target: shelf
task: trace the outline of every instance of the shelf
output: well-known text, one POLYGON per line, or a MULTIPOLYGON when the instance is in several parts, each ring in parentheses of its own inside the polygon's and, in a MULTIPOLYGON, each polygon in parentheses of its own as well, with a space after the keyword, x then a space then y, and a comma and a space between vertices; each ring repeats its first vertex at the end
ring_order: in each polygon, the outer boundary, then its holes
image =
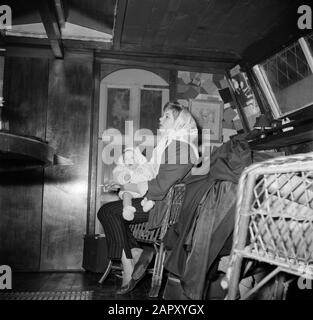
POLYGON ((18 135, 3 131, 4 132, 0 132, 0 172, 17 171, 49 166, 57 164, 65 165, 69 165, 73 164, 70 160, 57 155, 55 149, 48 145, 48 143, 35 138, 18 135))

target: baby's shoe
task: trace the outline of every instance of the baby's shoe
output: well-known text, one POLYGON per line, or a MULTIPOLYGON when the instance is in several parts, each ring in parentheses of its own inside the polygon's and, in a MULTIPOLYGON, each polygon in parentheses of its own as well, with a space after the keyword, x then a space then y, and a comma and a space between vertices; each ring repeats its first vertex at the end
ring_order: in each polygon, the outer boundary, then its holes
POLYGON ((144 198, 141 202, 142 207, 144 212, 146 212, 150 211, 153 207, 155 203, 154 201, 150 200, 149 200, 146 198, 144 198))
POLYGON ((128 221, 132 221, 134 218, 134 214, 136 211, 136 209, 132 206, 127 206, 123 208, 123 210, 122 214, 124 219, 128 221))

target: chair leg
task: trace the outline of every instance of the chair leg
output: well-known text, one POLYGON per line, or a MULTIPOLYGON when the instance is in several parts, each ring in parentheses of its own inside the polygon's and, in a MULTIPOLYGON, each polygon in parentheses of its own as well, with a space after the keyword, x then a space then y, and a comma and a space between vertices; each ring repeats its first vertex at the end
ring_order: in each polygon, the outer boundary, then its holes
POLYGON ((268 282, 281 271, 280 267, 277 267, 263 279, 243 297, 240 298, 240 300, 245 300, 257 291, 268 282))
POLYGON ((156 247, 156 255, 155 260, 154 269, 152 277, 151 288, 149 293, 149 297, 158 297, 159 291, 161 286, 163 273, 163 265, 165 257, 165 252, 163 243, 161 243, 159 248, 157 249, 156 247))
POLYGON ((243 257, 238 255, 239 254, 235 254, 234 258, 233 256, 234 262, 233 260, 232 265, 228 271, 229 273, 230 271, 229 278, 227 300, 234 300, 238 298, 237 296, 238 292, 239 284, 239 280, 241 268, 243 257))
POLYGON ((110 260, 108 265, 104 273, 101 278, 98 282, 100 284, 102 284, 105 280, 110 272, 112 267, 112 261, 110 260))

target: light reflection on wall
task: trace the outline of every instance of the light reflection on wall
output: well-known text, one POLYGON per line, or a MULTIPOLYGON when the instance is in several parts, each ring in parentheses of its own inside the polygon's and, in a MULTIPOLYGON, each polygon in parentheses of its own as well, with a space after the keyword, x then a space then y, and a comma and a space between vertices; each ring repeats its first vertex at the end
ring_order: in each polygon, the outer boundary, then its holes
POLYGON ((86 194, 88 186, 85 182, 77 181, 75 183, 71 183, 70 189, 71 187, 71 193, 74 194, 86 194))

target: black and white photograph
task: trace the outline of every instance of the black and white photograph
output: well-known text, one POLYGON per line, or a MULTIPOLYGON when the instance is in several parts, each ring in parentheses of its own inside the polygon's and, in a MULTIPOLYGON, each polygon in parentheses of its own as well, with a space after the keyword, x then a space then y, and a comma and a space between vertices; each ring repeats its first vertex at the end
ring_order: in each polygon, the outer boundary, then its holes
POLYGON ((56 311, 61 300, 76 300, 78 314, 81 308, 88 309, 82 300, 94 301, 95 308, 102 307, 99 317, 122 318, 185 315, 196 315, 209 318, 211 301, 250 300, 313 300, 313 75, 313 5, 310 1, 288 0, 2 0, 0 4, 0 309, 8 302, 12 308, 20 300, 52 300, 56 311))

